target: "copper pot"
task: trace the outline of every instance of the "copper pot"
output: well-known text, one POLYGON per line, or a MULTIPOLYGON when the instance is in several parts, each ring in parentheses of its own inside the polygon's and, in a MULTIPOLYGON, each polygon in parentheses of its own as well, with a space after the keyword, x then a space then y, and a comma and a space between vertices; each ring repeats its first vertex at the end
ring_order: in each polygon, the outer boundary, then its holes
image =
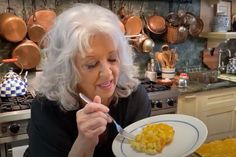
POLYGON ((167 31, 165 35, 165 39, 168 43, 175 44, 184 42, 187 39, 188 35, 188 29, 186 29, 183 31, 178 31, 181 29, 178 29, 182 26, 173 26, 170 24, 168 24, 167 31))
POLYGON ((126 35, 136 35, 140 34, 141 31, 143 26, 141 18, 139 16, 131 15, 126 17, 122 20, 122 21, 124 25, 126 33, 126 35))
POLYGON ((30 17, 28 20, 27 24, 30 26, 31 26, 35 23, 34 18, 36 19, 37 23, 38 24, 42 26, 45 30, 46 32, 50 30, 50 29, 54 23, 55 17, 56 19, 56 14, 53 10, 49 9, 43 9, 39 10, 35 11, 36 12, 32 15, 30 17))
POLYGON ((147 26, 148 30, 155 34, 163 34, 166 30, 166 22, 164 18, 160 16, 156 15, 151 15, 153 16, 148 17, 147 22, 147 26))
POLYGON ((144 33, 142 33, 141 36, 140 36, 133 40, 134 43, 133 43, 136 49, 140 50, 139 51, 148 53, 152 51, 155 45, 154 41, 150 38, 144 33))
POLYGON ((35 13, 33 15, 33 22, 32 24, 28 24, 28 35, 29 39, 35 42, 39 43, 45 34, 46 33, 46 29, 41 25, 38 23, 35 13))
POLYGON ((30 69, 34 68, 39 64, 40 60, 40 49, 37 44, 36 44, 32 41, 27 39, 22 42, 13 50, 12 54, 12 58, 17 58, 18 60, 15 64, 19 67, 25 69, 30 69))
POLYGON ((27 33, 27 27, 25 22, 22 18, 17 16, 14 14, 9 12, 5 12, 0 15, 0 35, 6 39, 7 40, 11 42, 17 42, 22 41, 25 37, 27 33))

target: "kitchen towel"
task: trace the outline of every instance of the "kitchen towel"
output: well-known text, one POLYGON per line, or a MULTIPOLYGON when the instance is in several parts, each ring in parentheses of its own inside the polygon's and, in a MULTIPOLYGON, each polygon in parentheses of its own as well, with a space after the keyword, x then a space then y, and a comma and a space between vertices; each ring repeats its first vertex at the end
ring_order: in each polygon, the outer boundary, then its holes
POLYGON ((23 146, 13 147, 12 150, 12 156, 15 157, 23 157, 23 155, 25 151, 28 146, 29 145, 25 145, 23 146))

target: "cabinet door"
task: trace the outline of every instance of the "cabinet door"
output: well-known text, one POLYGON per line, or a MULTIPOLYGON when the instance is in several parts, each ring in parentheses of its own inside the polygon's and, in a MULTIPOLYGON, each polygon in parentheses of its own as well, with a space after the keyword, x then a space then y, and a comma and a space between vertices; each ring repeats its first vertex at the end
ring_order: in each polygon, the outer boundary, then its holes
POLYGON ((236 136, 236 105, 234 108, 234 114, 233 112, 234 117, 233 118, 233 123, 232 121, 233 125, 233 129, 235 133, 235 138, 236 136))
POLYGON ((209 136, 233 131, 234 127, 235 124, 233 124, 235 119, 235 115, 234 108, 232 107, 226 107, 224 108, 220 108, 203 112, 201 119, 202 119, 207 126, 208 130, 208 132, 209 136))
POLYGON ((207 125, 208 131, 208 138, 213 139, 220 139, 228 137, 233 135, 233 134, 236 130, 236 115, 235 111, 236 105, 236 94, 234 88, 230 89, 232 90, 228 89, 217 90, 213 91, 199 94, 202 96, 198 97, 199 108, 197 116, 207 125))
POLYGON ((182 114, 190 115, 192 116, 196 116, 196 110, 197 106, 196 99, 196 95, 183 95, 178 98, 177 113, 182 114))

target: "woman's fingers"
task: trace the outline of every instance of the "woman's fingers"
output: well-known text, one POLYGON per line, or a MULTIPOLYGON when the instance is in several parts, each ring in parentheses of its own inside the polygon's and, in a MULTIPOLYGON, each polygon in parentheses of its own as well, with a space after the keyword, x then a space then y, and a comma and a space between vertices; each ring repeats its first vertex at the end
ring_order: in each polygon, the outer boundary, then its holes
POLYGON ((98 111, 105 112, 103 113, 109 112, 109 108, 107 106, 97 103, 94 102, 86 104, 84 108, 83 109, 84 113, 88 114, 91 113, 98 111))
POLYGON ((79 127, 79 131, 80 131, 85 134, 88 135, 91 133, 94 133, 94 136, 98 136, 106 130, 107 120, 99 117, 95 118, 91 120, 88 120, 85 122, 79 127))
MULTIPOLYGON (((87 131, 82 133, 83 135, 84 136, 89 139, 99 138, 97 137, 102 134, 106 129, 106 127, 104 126, 100 126, 102 127, 99 127, 95 129, 91 130, 87 130, 87 131)), ((80 133, 81 135, 81 132, 80 133)))
POLYGON ((110 109, 106 106, 101 104, 101 99, 99 96, 95 96, 92 103, 90 103, 86 104, 84 108, 78 111, 76 117, 78 118, 76 119, 78 128, 80 134, 82 134, 88 138, 94 137, 98 137, 101 134, 106 130, 107 123, 111 121, 110 120, 108 116, 106 114, 109 110, 110 109))
POLYGON ((101 97, 99 96, 95 96, 93 102, 101 104, 101 97))
POLYGON ((84 114, 86 115, 82 115, 77 119, 77 123, 79 124, 83 124, 83 127, 85 127, 89 129, 93 129, 102 125, 106 126, 108 121, 108 119, 107 115, 102 112, 98 111, 98 112, 91 113, 88 115, 84 114))

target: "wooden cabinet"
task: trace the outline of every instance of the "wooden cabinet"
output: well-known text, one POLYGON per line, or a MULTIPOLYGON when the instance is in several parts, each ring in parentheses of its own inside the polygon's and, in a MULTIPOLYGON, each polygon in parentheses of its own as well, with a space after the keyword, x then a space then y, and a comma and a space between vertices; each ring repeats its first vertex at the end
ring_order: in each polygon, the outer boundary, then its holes
POLYGON ((191 94, 182 95, 179 97, 178 102, 177 113, 185 114, 194 116, 202 120, 206 125, 208 129, 208 136, 207 141, 211 141, 213 140, 220 139, 228 137, 236 137, 236 86, 231 88, 218 89, 214 90, 208 91, 191 94))

